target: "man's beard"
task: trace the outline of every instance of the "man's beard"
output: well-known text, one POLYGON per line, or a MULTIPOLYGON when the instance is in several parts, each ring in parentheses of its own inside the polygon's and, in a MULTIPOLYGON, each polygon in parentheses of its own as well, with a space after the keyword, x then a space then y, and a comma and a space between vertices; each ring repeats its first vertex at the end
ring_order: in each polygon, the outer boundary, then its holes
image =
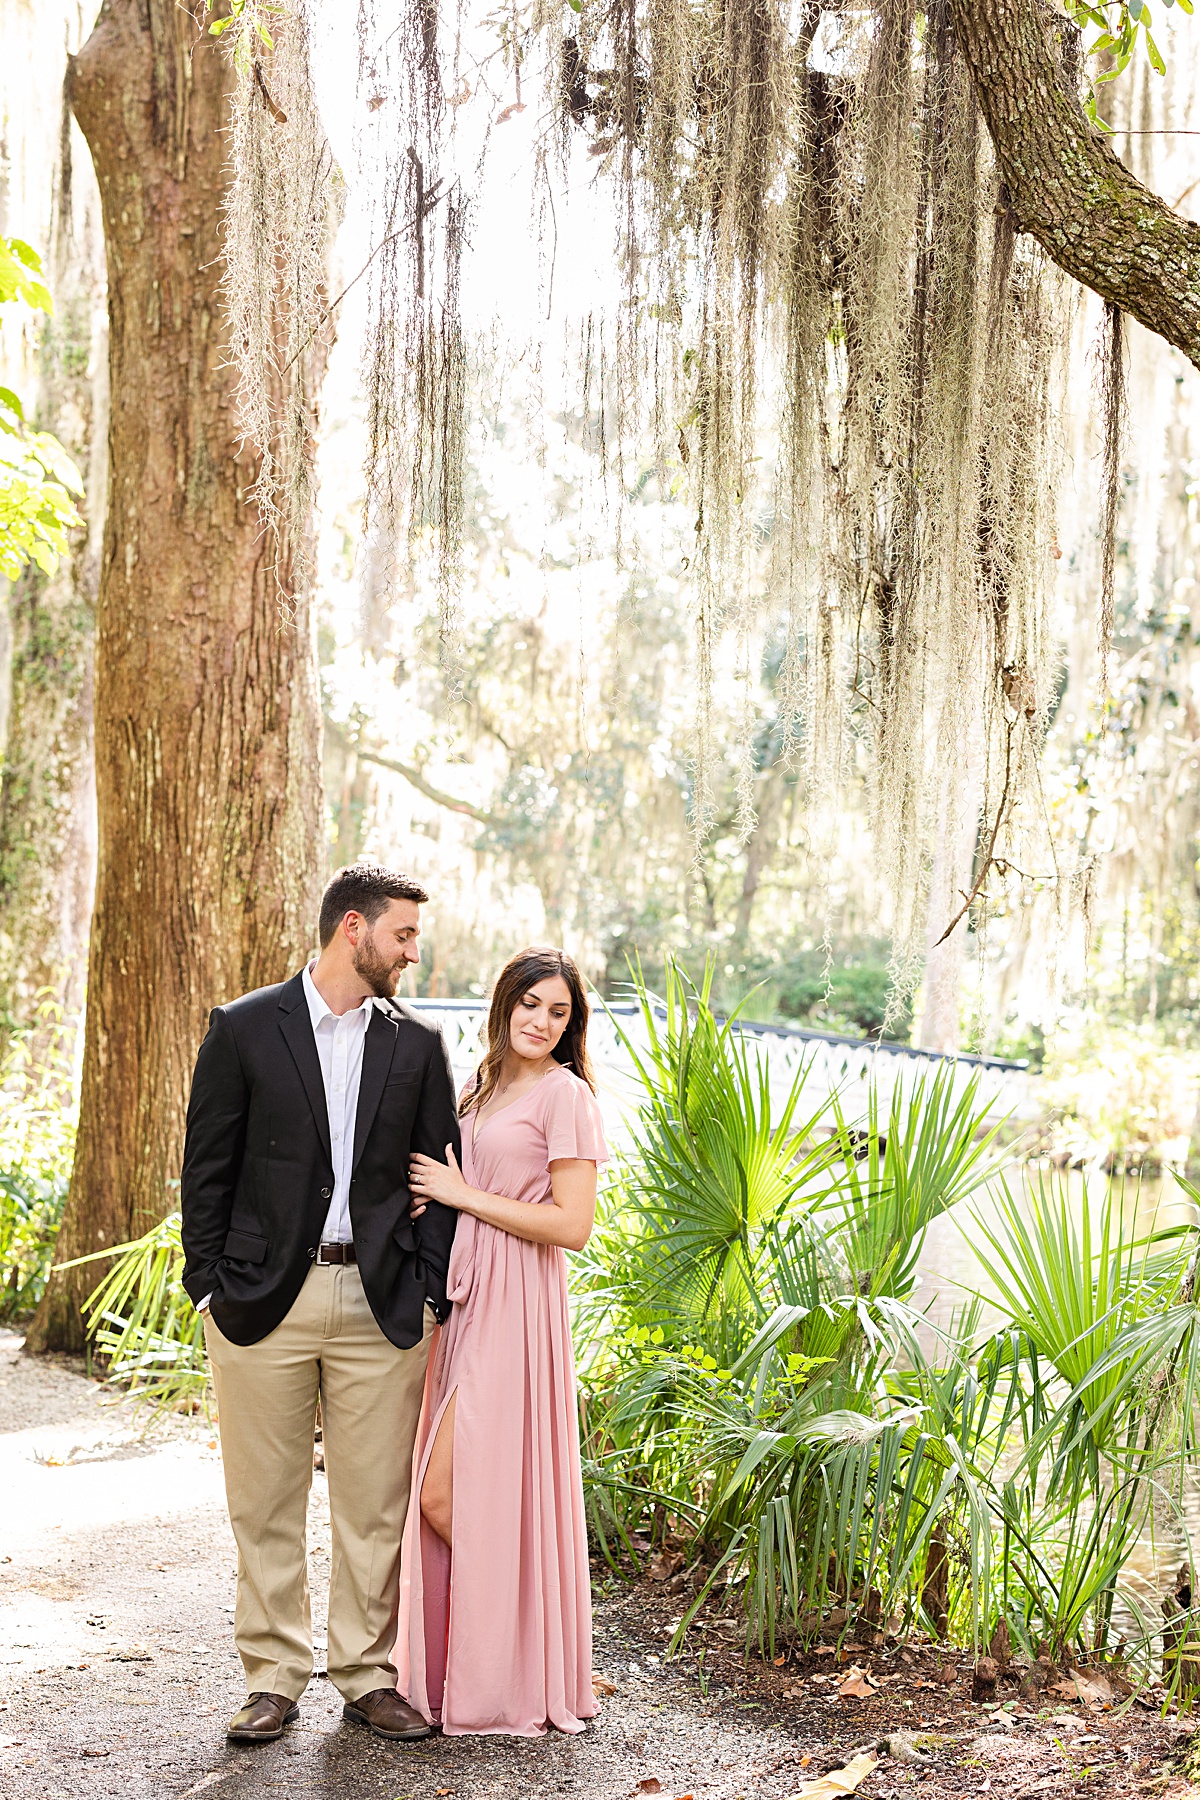
POLYGON ((398 987, 403 964, 387 961, 381 957, 376 947, 372 932, 367 932, 355 948, 353 962, 354 970, 367 984, 373 994, 382 998, 392 998, 398 987))

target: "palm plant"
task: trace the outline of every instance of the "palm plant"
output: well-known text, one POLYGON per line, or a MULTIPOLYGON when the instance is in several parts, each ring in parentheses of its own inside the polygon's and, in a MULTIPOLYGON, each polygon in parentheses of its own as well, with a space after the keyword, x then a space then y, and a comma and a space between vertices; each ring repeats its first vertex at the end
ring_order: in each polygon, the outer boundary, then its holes
POLYGON ((698 988, 673 964, 668 962, 661 1025, 658 1005, 639 977, 635 986, 645 1043, 616 1026, 641 1086, 642 1097, 616 1187, 620 1203, 596 1242, 589 1266, 592 1291, 603 1298, 616 1255, 620 1268, 619 1295, 622 1311, 707 1343, 720 1356, 766 1316, 776 1301, 811 1294, 824 1243, 810 1218, 824 1196, 841 1147, 827 1134, 816 1136, 829 1108, 824 1093, 810 1115, 803 1106, 810 1065, 802 1063, 780 1107, 773 1109, 767 1064, 755 1057, 734 1016, 721 1021, 710 1006, 713 971, 711 961, 698 988))
POLYGON ((930 1224, 999 1173, 996 1143, 1004 1121, 982 1131, 977 1078, 966 1082, 956 1096, 954 1067, 945 1064, 931 1077, 924 1075, 906 1087, 898 1082, 891 1096, 886 1130, 881 1132, 877 1089, 869 1088, 865 1131, 850 1128, 838 1093, 829 1098, 842 1165, 829 1199, 839 1210, 838 1236, 856 1292, 907 1299, 915 1286, 918 1261, 930 1224))
POLYGON ((585 1438, 592 1519, 607 1536, 647 1521, 685 1536, 716 1579, 741 1581, 751 1630, 771 1644, 779 1631, 812 1632, 832 1596, 876 1616, 882 1606, 918 1613, 929 1546, 936 1531, 964 1550, 969 1610, 989 1588, 990 1522, 977 1473, 963 1444, 964 1358, 944 1383, 921 1349, 921 1319, 909 1308, 917 1256, 929 1223, 987 1178, 994 1141, 971 1083, 957 1097, 952 1067, 893 1096, 885 1142, 876 1095, 869 1094, 866 1138, 852 1130, 837 1095, 812 1098, 807 1064, 775 1109, 764 1063, 735 1019, 719 1020, 711 1010, 709 977, 694 988, 669 965, 662 1007, 637 983, 646 1049, 625 1039, 642 1088, 639 1111, 579 1295, 585 1342, 585 1438), (935 1430, 925 1423, 936 1390, 940 1400, 935 1430))
POLYGON ((1138 1540, 1155 1532, 1156 1512, 1166 1503, 1181 1529, 1185 1452, 1192 1447, 1199 1367, 1189 1280, 1197 1236, 1193 1230, 1137 1234, 1126 1225, 1124 1194, 1111 1185, 1097 1204, 1085 1187, 1077 1197, 1064 1180, 1041 1177, 1019 1193, 999 1182, 993 1215, 972 1212, 974 1250, 990 1278, 1008 1323, 980 1359, 1007 1366, 1011 1378, 999 1430, 1003 1440, 1013 1431, 1019 1451, 992 1502, 1003 1532, 1004 1605, 1013 1635, 1030 1647, 1043 1638, 1055 1654, 1103 1647, 1110 1642, 1117 1605, 1148 1634, 1139 1596, 1124 1577, 1138 1540), (1167 1476, 1173 1462, 1177 1468, 1174 1496, 1167 1476))
POLYGON ((208 1372, 202 1321, 182 1287, 183 1255, 180 1214, 176 1210, 138 1239, 66 1264, 64 1268, 115 1257, 113 1265, 84 1304, 85 1315, 94 1344, 106 1360, 108 1379, 125 1386, 156 1414, 166 1410, 207 1404, 208 1372))

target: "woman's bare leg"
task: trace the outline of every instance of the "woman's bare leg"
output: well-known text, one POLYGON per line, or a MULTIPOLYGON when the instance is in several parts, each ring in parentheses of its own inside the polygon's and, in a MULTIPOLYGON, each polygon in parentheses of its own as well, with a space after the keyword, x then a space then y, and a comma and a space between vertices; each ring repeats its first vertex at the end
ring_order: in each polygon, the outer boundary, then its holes
POLYGON ((452 1537, 454 1426, 457 1391, 451 1397, 442 1416, 426 1468, 420 1498, 422 1517, 446 1544, 450 1545, 452 1537))

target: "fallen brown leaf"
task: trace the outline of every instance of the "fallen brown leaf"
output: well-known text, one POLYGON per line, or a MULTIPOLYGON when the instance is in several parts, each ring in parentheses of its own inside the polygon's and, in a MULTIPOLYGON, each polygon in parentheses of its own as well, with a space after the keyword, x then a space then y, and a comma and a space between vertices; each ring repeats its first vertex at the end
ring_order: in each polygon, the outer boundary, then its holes
POLYGON ((662 1791, 662 1785, 658 1777, 648 1777, 640 1780, 634 1790, 634 1794, 641 1794, 658 1793, 662 1791))
POLYGON ((1114 1690, 1104 1674, 1098 1671, 1087 1671, 1075 1670, 1072 1678, 1080 1700, 1100 1703, 1111 1702, 1114 1697, 1114 1690))
POLYGON ((647 1564, 647 1574, 652 1581, 663 1581, 668 1579, 684 1564, 685 1556, 682 1551, 662 1549, 647 1564))
POLYGON ((1047 1686, 1046 1692, 1051 1695, 1071 1701, 1077 1701, 1079 1697, 1074 1680, 1065 1678, 1047 1686))
POLYGON ((592 1682, 593 1692, 596 1697, 604 1697, 613 1695, 617 1691, 616 1686, 613 1682, 603 1677, 594 1675, 592 1682))
POLYGON ((856 1756, 845 1766, 830 1772, 813 1783, 809 1783, 789 1800, 839 1800, 843 1796, 854 1793, 862 1782, 877 1766, 878 1758, 875 1752, 867 1751, 856 1756))
POLYGON ((877 1690, 863 1670, 855 1664, 838 1687, 838 1694, 843 1697, 853 1697, 870 1698, 877 1690))

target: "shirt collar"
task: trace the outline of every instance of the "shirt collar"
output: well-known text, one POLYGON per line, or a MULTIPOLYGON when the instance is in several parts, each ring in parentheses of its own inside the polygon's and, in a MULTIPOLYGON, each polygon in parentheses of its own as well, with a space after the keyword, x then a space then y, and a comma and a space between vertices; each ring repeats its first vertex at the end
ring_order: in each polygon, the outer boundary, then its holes
MULTIPOLYGON (((303 987, 314 1033, 326 1018, 337 1018, 322 997, 312 978, 311 970, 315 965, 315 961, 305 966, 302 976, 303 987)), ((359 1007, 351 1010, 366 1015, 374 1003, 374 997, 369 995, 364 998, 359 1007)))

